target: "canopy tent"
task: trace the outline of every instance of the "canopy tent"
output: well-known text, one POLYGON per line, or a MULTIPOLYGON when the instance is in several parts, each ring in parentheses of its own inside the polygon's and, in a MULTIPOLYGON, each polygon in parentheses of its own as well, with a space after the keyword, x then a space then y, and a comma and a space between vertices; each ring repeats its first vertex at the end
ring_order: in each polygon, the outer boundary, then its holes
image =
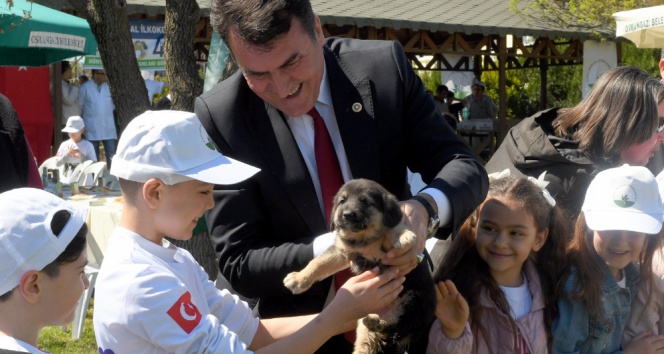
POLYGON ((0 66, 44 66, 71 57, 88 54, 94 54, 98 46, 86 20, 25 0, 13 0, 13 5, 10 9, 8 2, 0 1, 0 44, 0 66))
POLYGON ((612 14, 616 21, 616 36, 628 39, 634 43, 638 48, 661 48, 664 43, 664 5, 619 12, 612 14))

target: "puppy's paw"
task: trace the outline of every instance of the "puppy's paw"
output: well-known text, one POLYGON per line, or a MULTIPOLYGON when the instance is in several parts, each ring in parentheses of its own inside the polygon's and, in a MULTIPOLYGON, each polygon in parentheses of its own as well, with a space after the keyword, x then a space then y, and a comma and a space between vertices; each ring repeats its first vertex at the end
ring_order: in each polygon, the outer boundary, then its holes
POLYGON ((404 227, 400 234, 396 237, 395 248, 403 248, 415 244, 417 240, 417 236, 413 232, 409 230, 404 227))
POLYGON ((369 331, 378 332, 382 331, 383 327, 383 323, 380 319, 380 317, 376 314, 370 314, 363 318, 363 323, 369 331))
POLYGON ((283 282, 286 288, 287 288, 294 294, 299 294, 304 292, 310 288, 312 284, 306 280, 305 276, 302 276, 301 272, 292 272, 285 277, 283 282))

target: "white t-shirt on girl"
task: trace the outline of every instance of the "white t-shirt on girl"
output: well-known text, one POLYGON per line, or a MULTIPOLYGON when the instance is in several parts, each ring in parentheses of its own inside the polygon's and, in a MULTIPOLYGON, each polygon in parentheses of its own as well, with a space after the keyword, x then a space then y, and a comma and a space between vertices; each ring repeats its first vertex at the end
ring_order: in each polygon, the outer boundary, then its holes
POLYGON ((528 281, 524 273, 523 275, 524 283, 517 287, 510 287, 500 286, 506 298, 511 309, 511 316, 516 320, 529 313, 532 306, 532 295, 528 286, 528 281))

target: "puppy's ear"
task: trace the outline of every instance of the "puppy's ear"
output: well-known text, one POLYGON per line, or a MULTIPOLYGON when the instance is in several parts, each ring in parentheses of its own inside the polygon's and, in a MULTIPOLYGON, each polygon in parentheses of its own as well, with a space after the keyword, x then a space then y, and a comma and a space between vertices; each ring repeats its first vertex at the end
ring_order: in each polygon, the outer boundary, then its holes
POLYGON ((402 212, 399 206, 397 199, 392 195, 386 192, 383 197, 384 204, 383 219, 383 223, 386 227, 391 228, 395 227, 401 222, 402 216, 402 212))
POLYGON ((329 223, 330 221, 329 230, 331 231, 335 230, 335 226, 334 219, 335 219, 336 211, 339 205, 338 201, 340 192, 338 192, 335 196, 333 200, 333 209, 332 207, 331 213, 329 217, 329 223))

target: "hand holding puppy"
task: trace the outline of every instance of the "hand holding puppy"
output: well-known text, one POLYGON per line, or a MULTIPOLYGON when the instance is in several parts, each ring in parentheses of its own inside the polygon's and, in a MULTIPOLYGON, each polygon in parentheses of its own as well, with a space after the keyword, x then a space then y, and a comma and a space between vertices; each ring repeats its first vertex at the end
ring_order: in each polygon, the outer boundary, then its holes
POLYGON ((388 306, 395 300, 403 288, 403 284, 405 277, 400 275, 397 269, 394 268, 385 270, 381 275, 378 266, 372 269, 349 279, 338 291, 332 302, 329 306, 342 313, 346 313, 348 317, 347 320, 356 320, 372 313, 376 313, 388 306))
MULTIPOLYGON (((403 213, 402 224, 417 236, 417 241, 410 245, 404 245, 400 248, 393 248, 387 252, 386 256, 382 261, 383 264, 399 268, 400 273, 404 275, 416 268, 419 263, 418 255, 424 251, 427 237, 427 227, 429 219, 426 209, 418 202, 414 200, 408 200, 399 203, 403 213)), ((399 230, 392 230, 393 233, 399 230)))

